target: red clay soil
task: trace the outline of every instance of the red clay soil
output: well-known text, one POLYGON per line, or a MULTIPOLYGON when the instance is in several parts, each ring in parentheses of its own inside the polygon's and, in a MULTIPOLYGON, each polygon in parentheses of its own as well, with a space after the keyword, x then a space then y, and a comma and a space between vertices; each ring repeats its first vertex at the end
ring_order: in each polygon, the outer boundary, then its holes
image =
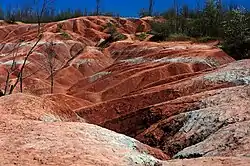
POLYGON ((14 95, 5 96, 0 98, 0 108, 1 116, 7 116, 11 119, 16 120, 38 120, 47 122, 54 121, 82 121, 82 119, 77 116, 70 108, 65 105, 60 105, 57 103, 51 100, 26 94, 12 94, 14 95))
POLYGON ((56 93, 58 94, 47 94, 42 96, 43 98, 51 100, 57 103, 60 103, 62 107, 67 107, 71 109, 71 110, 75 110, 75 109, 87 106, 94 104, 90 102, 82 99, 71 96, 64 94, 56 93))
MULTIPOLYGON (((140 31, 146 32, 151 30, 148 22, 153 18, 132 19, 90 16, 49 23, 43 25, 44 32, 41 40, 28 59, 23 75, 23 91, 21 95, 19 83, 13 95, 8 95, 0 98, 0 163, 4 165, 119 165, 169 165, 174 166, 185 165, 189 166, 212 165, 220 166, 237 165, 248 165, 250 150, 250 119, 249 115, 250 77, 250 60, 236 61, 216 46, 217 42, 200 44, 191 42, 155 42, 139 41, 135 38, 135 34, 140 31), (126 35, 128 39, 111 43, 105 48, 99 48, 98 44, 110 37, 107 27, 110 23, 117 27, 118 32, 126 35), (54 80, 54 93, 50 95, 51 83, 51 77, 48 68, 48 46, 53 43, 52 51, 55 58, 53 62, 55 67, 53 76, 54 80)), ((10 69, 14 57, 16 69, 10 75, 10 79, 7 91, 14 83, 23 63, 24 58, 37 40, 37 24, 18 24, 14 25, 0 24, 0 86, 1 90, 5 89, 7 73, 10 69)))
MULTIPOLYGON (((209 69, 234 61, 233 59, 217 48, 203 44, 193 44, 189 42, 171 43, 158 43, 136 42, 135 44, 128 42, 117 42, 108 48, 113 59, 115 59, 114 64, 106 69, 80 81, 69 89, 69 94, 82 98, 86 97, 90 93, 95 93, 94 96, 99 96, 97 102, 111 100, 115 98, 119 98, 137 90, 143 89, 143 87, 156 83, 163 80, 169 79, 169 77, 176 76, 188 73, 193 73, 209 69), (99 75, 101 79, 97 79, 91 82, 92 77, 99 75), (171 52, 167 51, 165 50, 171 50, 171 52), (172 50, 178 50, 174 52, 172 50)), ((88 100, 90 99, 86 98, 84 99, 88 100)))
POLYGON ((247 96, 249 92, 248 87, 245 88, 237 85, 249 84, 249 60, 245 60, 228 64, 213 70, 208 70, 202 74, 200 72, 195 75, 178 80, 164 82, 156 86, 151 86, 147 89, 140 90, 124 97, 76 110, 77 114, 84 118, 90 123, 94 123, 118 132, 134 137, 143 142, 155 147, 159 148, 172 157, 185 157, 183 158, 206 156, 247 156, 249 152, 249 142, 247 114, 248 109, 248 97, 243 97, 242 93, 238 94, 242 98, 237 98, 237 92, 244 90, 247 96), (236 86, 237 90, 230 93, 223 93, 214 100, 216 108, 209 106, 200 106, 203 94, 205 99, 214 94, 221 93, 221 89, 231 91, 231 86, 236 86), (201 120, 201 124, 188 133, 189 129, 182 129, 187 126, 189 128, 196 125, 199 116, 201 120), (191 112, 196 114, 200 109, 207 114, 204 115, 197 113, 197 118, 190 117, 191 112), (193 98, 192 94, 198 94, 197 101, 193 98), (223 102, 218 104, 218 99, 224 98, 223 102), (209 122, 209 118, 215 119, 205 126, 203 125, 209 122), (222 133, 226 137, 223 139, 218 139, 223 137, 218 135, 222 133), (247 131, 241 134, 240 127, 247 131), (217 140, 218 142, 216 146, 213 145, 217 140), (223 117, 228 113, 228 118, 223 117), (181 100, 177 102, 172 99, 181 100), (214 113, 217 108, 218 113, 214 113), (237 120, 231 119, 237 117, 237 120), (226 119, 221 121, 218 119, 226 119), (202 110, 207 107, 207 110, 202 110), (241 114, 240 110, 244 111, 241 114), (167 103, 165 108, 165 101, 167 103), (197 143, 201 144, 199 147, 197 143), (242 135, 239 137, 236 135, 242 135), (217 89, 213 91, 210 90, 217 89))

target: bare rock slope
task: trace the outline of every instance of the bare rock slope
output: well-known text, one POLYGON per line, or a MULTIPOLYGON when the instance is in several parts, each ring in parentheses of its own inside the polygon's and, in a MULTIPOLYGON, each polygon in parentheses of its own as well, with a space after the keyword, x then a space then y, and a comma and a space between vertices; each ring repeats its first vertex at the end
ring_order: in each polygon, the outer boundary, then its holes
MULTIPOLYGON (((13 94, 0 97, 0 165, 146 165, 187 166, 214 165, 218 166, 247 165, 250 161, 250 109, 250 73, 249 60, 236 61, 216 46, 216 42, 212 43, 172 42, 159 42, 139 41, 136 36, 139 30, 145 32, 150 31, 149 19, 132 19, 88 16, 42 25, 43 34, 41 39, 30 55, 24 69, 22 87, 18 84, 13 94), (48 58, 53 52, 53 94, 51 94, 51 75, 48 69, 48 58), (110 26, 121 36, 126 36, 120 41, 111 41, 110 26)), ((37 24, 25 24, 9 25, 1 22, 0 29, 0 86, 2 90, 9 90, 15 82, 27 54, 37 41, 37 24), (13 67, 13 58, 15 62, 13 67)))

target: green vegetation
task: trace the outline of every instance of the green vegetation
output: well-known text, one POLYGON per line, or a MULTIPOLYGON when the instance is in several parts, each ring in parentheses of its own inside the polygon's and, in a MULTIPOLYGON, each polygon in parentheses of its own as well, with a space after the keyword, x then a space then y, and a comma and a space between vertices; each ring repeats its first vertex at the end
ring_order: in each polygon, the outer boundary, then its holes
POLYGON ((70 35, 64 31, 61 31, 60 35, 65 39, 68 40, 72 39, 70 35))
POLYGON ((232 56, 237 59, 250 58, 250 26, 249 21, 250 23, 250 17, 238 10, 232 10, 226 15, 226 19, 222 23, 223 27, 224 37, 223 47, 230 55, 234 55, 232 56))
POLYGON ((185 4, 179 11, 179 8, 172 8, 165 12, 160 15, 167 21, 163 22, 151 22, 152 28, 151 34, 155 36, 150 40, 155 41, 164 41, 171 40, 180 41, 190 40, 198 42, 207 42, 213 40, 219 40, 221 43, 221 48, 225 51, 230 55, 236 59, 250 58, 250 16, 249 12, 244 9, 231 7, 227 9, 222 8, 221 0, 206 0, 205 7, 201 10, 190 10, 185 4))
POLYGON ((110 34, 110 37, 105 40, 97 45, 97 46, 101 48, 105 48, 109 46, 110 44, 111 43, 117 41, 119 41, 127 39, 127 36, 126 36, 121 33, 117 31, 117 26, 119 26, 114 24, 110 22, 108 23, 104 26, 103 25, 103 29, 106 33, 110 34))
POLYGON ((57 30, 55 31, 60 32, 61 32, 63 27, 63 25, 59 23, 58 25, 57 23, 57 30))
POLYGON ((202 154, 196 153, 191 154, 193 153, 190 154, 180 155, 173 158, 178 159, 184 159, 197 158, 202 157, 202 154))
POLYGON ((104 27, 103 25, 103 29, 108 31, 107 32, 107 33, 111 34, 115 34, 113 33, 117 32, 117 30, 116 25, 110 22, 108 22, 104 27))
POLYGON ((141 24, 137 26, 136 31, 137 32, 144 32, 144 26, 141 24))
POLYGON ((106 27, 108 35, 109 34, 110 34, 113 42, 116 41, 124 40, 128 38, 127 37, 121 33, 117 31, 117 27, 115 26, 118 26, 111 23, 108 23, 106 27))
POLYGON ((141 41, 144 41, 149 35, 147 33, 143 32, 142 33, 136 34, 137 39, 141 41))
POLYGON ((57 33, 61 33, 60 34, 64 39, 68 40, 72 39, 70 35, 66 32, 63 30, 63 25, 59 23, 58 25, 57 23, 57 31, 56 29, 57 33))
POLYGON ((189 41, 193 39, 185 34, 170 34, 168 38, 166 39, 169 41, 189 41))
MULTIPOLYGON (((160 14, 153 14, 154 0, 149 0, 149 9, 143 9, 138 13, 141 17, 154 15, 155 16, 165 18, 165 22, 151 22, 152 31, 150 32, 153 36, 150 41, 182 41, 191 40, 197 42, 207 42, 213 40, 219 40, 221 48, 227 52, 230 55, 236 59, 250 58, 250 12, 245 10, 245 9, 232 6, 224 7, 221 0, 206 0, 203 8, 198 6, 194 9, 190 9, 187 5, 180 7, 178 5, 177 0, 173 0, 174 7, 167 10, 167 11, 160 14)), ((110 12, 104 13, 100 11, 100 0, 96 0, 96 10, 93 12, 88 12, 87 9, 70 10, 70 9, 58 12, 51 7, 47 7, 39 21, 41 23, 64 20, 81 16, 94 15, 99 15, 116 16, 118 15, 110 12)), ((34 7, 14 8, 10 7, 3 11, 0 5, 0 18, 12 24, 18 21, 26 23, 37 23, 38 21, 37 12, 34 7)), ((121 20, 118 26, 112 22, 107 24, 103 29, 108 31, 111 36, 110 41, 124 40, 127 37, 116 31, 122 22, 121 20)), ((144 40, 149 34, 143 33, 144 29, 143 25, 139 25, 136 30, 136 33, 142 33, 136 36, 140 40, 144 40)), ((70 37, 67 33, 62 31, 60 27, 58 27, 59 31, 66 39, 70 37)))
POLYGON ((219 39, 215 37, 205 36, 206 37, 202 37, 198 38, 192 40, 195 42, 202 43, 206 43, 210 41, 214 41, 219 39))

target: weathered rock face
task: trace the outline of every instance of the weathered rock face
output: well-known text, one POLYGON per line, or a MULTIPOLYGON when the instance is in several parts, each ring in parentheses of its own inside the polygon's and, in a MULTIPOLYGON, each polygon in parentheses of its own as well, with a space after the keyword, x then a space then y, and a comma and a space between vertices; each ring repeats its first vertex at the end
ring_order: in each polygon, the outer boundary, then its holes
POLYGON ((166 118, 154 124, 143 132, 138 135, 137 139, 144 141, 152 145, 161 147, 168 154, 177 158, 185 156, 247 156, 249 152, 249 131, 248 124, 249 90, 250 86, 236 86, 238 87, 220 89, 202 93, 186 97, 182 97, 178 99, 156 105, 155 107, 147 108, 156 114, 163 114, 166 118))
POLYGON ((133 95, 87 107, 77 110, 77 113, 91 123, 99 124, 107 128, 132 136, 143 142, 161 149, 169 156, 179 158, 207 156, 247 156, 249 153, 249 121, 248 117, 249 111, 249 88, 248 83, 249 71, 249 60, 244 60, 226 65, 212 71, 205 72, 194 76, 173 82, 162 84, 135 92, 133 95))
MULTIPOLYGON (((6 165, 68 165, 120 165, 218 165, 243 165, 249 163, 250 145, 250 121, 249 117, 250 97, 250 73, 249 60, 236 61, 215 46, 216 42, 203 44, 188 42, 165 42, 159 43, 143 41, 137 41, 135 35, 140 27, 140 31, 149 31, 148 18, 139 20, 104 17, 82 17, 44 25, 43 37, 28 59, 23 75, 23 94, 19 93, 19 84, 12 95, 0 97, 0 147, 1 153, 0 162, 6 165), (111 24, 116 27, 117 31, 127 36, 125 40, 115 42, 104 48, 97 47, 99 42, 111 37, 107 28, 111 24), (51 43, 54 57, 54 93, 50 95, 51 85, 51 77, 47 68, 48 49, 51 43), (161 160, 176 159, 169 161, 161 160)), ((0 29, 0 88, 5 89, 6 78, 14 57, 16 70, 10 74, 10 82, 6 89, 15 82, 16 76, 22 65, 24 58, 35 43, 37 34, 36 25, 9 25, 1 24, 0 29)))

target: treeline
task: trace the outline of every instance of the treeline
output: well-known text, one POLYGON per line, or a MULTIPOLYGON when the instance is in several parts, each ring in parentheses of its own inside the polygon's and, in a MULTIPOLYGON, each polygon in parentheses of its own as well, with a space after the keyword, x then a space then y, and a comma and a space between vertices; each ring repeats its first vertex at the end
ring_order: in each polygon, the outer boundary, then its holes
MULTIPOLYGON (((49 8, 51 9, 47 9, 44 11, 40 21, 43 23, 65 20, 67 19, 74 18, 82 16, 92 16, 96 15, 113 16, 117 17, 120 14, 109 12, 99 12, 101 11, 88 12, 87 9, 83 10, 82 9, 78 9, 72 10, 70 9, 59 11, 49 8)), ((26 23, 37 23, 38 19, 37 16, 40 14, 37 11, 32 8, 28 7, 24 8, 16 8, 18 9, 11 8, 7 8, 5 12, 0 5, 0 20, 4 20, 10 23, 14 23, 14 22, 18 21, 26 23)))
MULTIPOLYGON (((163 17, 167 21, 161 22, 152 22, 152 31, 151 33, 155 36, 153 40, 190 40, 194 39, 200 42, 217 39, 221 41, 221 47, 230 55, 237 59, 250 58, 250 13, 245 9, 234 6, 224 7, 220 0, 206 0, 203 8, 190 9, 186 4, 180 8, 176 6, 170 9, 165 12, 157 15, 163 17)), ((144 12, 142 11, 139 15, 144 16, 148 14, 148 12, 144 12)))
MULTIPOLYGON (((200 42, 205 42, 209 40, 214 39, 221 41, 221 47, 230 55, 237 59, 250 58, 250 12, 243 8, 240 8, 236 6, 224 6, 221 0, 206 0, 203 8, 198 6, 194 9, 190 9, 188 5, 184 5, 180 8, 177 4, 177 0, 173 0, 174 6, 165 12, 153 15, 154 0, 149 0, 149 6, 148 10, 144 9, 139 12, 140 17, 148 16, 163 17, 167 21, 156 22, 152 22, 152 29, 151 34, 154 34, 153 40, 161 41, 166 40, 197 40, 200 42)), ((102 15, 119 17, 119 14, 110 12, 108 13, 102 13, 100 10, 100 0, 96 0, 96 10, 93 12, 89 12, 85 9, 71 10, 57 11, 52 8, 46 8, 38 22, 49 22, 58 21, 81 16, 98 15, 102 15)), ((19 21, 26 23, 37 23, 39 13, 32 8, 27 7, 18 9, 8 8, 4 11, 2 10, 0 5, 0 19, 3 19, 8 22, 12 23, 19 21)))

